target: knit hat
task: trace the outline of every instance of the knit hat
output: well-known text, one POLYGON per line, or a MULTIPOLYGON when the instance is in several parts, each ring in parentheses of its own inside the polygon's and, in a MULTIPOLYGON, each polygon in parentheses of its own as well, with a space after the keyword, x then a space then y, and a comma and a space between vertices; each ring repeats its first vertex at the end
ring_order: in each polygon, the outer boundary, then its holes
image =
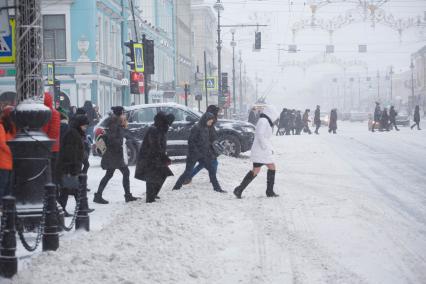
POLYGON ((89 125, 89 121, 86 115, 76 115, 73 120, 73 122, 75 126, 75 127, 79 127, 85 125, 89 125))
POLYGON ((111 107, 111 109, 114 114, 114 115, 119 116, 121 116, 124 112, 124 108, 121 106, 113 106, 115 107, 111 107))

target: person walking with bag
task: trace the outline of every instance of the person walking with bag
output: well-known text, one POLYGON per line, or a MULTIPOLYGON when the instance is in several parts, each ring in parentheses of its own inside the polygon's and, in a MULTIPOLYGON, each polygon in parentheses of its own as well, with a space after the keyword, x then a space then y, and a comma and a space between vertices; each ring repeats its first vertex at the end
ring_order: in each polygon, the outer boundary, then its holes
MULTIPOLYGON (((215 146, 214 146, 217 141, 218 137, 217 132, 214 126, 216 123, 218 119, 219 108, 215 105, 209 105, 207 108, 206 112, 211 112, 214 116, 214 120, 213 124, 209 128, 209 136, 210 148, 210 152, 212 156, 212 167, 215 172, 215 174, 217 173, 218 163, 217 157, 218 157, 220 153, 215 150, 215 146)), ((198 163, 192 171, 190 178, 184 182, 184 185, 191 183, 193 177, 198 174, 201 170, 205 168, 203 164, 198 163)))
POLYGON ((58 175, 60 182, 60 192, 58 200, 64 211, 66 217, 71 216, 66 210, 66 207, 69 195, 73 195, 78 203, 78 191, 79 189, 78 176, 81 172, 84 156, 84 147, 85 131, 89 125, 89 121, 85 115, 76 115, 71 122, 67 131, 63 136, 60 149, 58 163, 58 175))
POLYGON ((171 113, 167 115, 163 112, 159 112, 154 118, 154 125, 149 127, 144 137, 142 145, 138 155, 135 173, 135 178, 146 182, 146 202, 150 203, 154 202, 158 195, 167 177, 174 175, 169 168, 171 161, 166 152, 166 145, 167 140, 166 135, 169 128, 175 118, 171 113))
POLYGON ((416 105, 414 113, 413 121, 415 122, 411 127, 411 129, 413 129, 416 125, 418 130, 422 130, 420 128, 420 114, 419 105, 416 105))
POLYGON ((389 116, 389 127, 391 130, 393 126, 394 127, 396 131, 400 131, 399 130, 396 123, 396 118, 398 114, 393 106, 390 107, 389 116))
POLYGON ((273 128, 274 122, 278 119, 279 115, 275 108, 269 105, 264 109, 256 126, 255 138, 251 150, 251 160, 253 163, 253 168, 246 175, 240 185, 235 188, 233 194, 240 199, 243 191, 254 179, 260 171, 262 166, 264 165, 268 168, 267 175, 267 182, 266 197, 278 197, 279 195, 274 192, 275 175, 276 171, 273 155, 274 154, 271 140, 273 135, 273 128))
POLYGON ((317 105, 314 115, 314 123, 316 127, 315 131, 313 132, 318 135, 319 133, 319 129, 321 126, 320 110, 320 106, 318 105, 317 105))
POLYGON ((186 165, 184 173, 180 176, 172 190, 179 190, 182 186, 184 182, 190 179, 192 171, 194 167, 197 162, 208 170, 210 181, 213 185, 213 189, 218 192, 225 193, 226 191, 222 190, 220 185, 217 179, 216 172, 212 165, 212 160, 215 158, 212 154, 209 139, 209 127, 212 127, 214 120, 215 115, 207 111, 201 118, 197 125, 192 127, 190 135, 188 141, 188 153, 186 161, 186 165))
POLYGON ((122 181, 125 194, 124 196, 127 203, 139 199, 133 196, 130 191, 130 172, 126 162, 127 158, 127 151, 125 145, 125 128, 127 128, 127 122, 123 107, 119 106, 111 107, 112 112, 111 117, 108 118, 106 133, 104 138, 106 146, 106 150, 101 159, 101 166, 106 172, 100 183, 97 191, 94 195, 93 202, 101 204, 108 204, 109 202, 102 197, 103 192, 108 182, 112 177, 116 169, 119 169, 123 176, 123 181, 122 181))

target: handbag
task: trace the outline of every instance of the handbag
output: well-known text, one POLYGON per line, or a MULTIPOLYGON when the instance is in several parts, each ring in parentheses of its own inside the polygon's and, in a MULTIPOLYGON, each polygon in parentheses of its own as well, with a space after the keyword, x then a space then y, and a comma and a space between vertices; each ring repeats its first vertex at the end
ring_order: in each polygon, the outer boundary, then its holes
POLYGON ((77 190, 79 187, 79 183, 78 176, 76 175, 72 175, 68 174, 62 176, 62 187, 68 189, 73 189, 77 190))

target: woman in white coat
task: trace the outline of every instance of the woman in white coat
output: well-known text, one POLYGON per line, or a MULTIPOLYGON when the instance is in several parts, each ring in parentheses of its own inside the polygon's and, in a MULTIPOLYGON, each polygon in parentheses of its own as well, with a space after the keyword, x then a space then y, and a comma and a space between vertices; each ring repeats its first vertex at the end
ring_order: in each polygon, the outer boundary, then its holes
POLYGON ((273 148, 271 140, 273 133, 273 125, 279 117, 279 114, 273 106, 266 106, 261 114, 256 126, 255 138, 251 150, 251 160, 253 163, 253 169, 248 172, 239 186, 234 189, 234 195, 238 198, 240 198, 243 191, 259 173, 262 166, 264 165, 268 168, 267 175, 267 188, 266 193, 267 197, 276 197, 278 196, 273 190, 275 178, 275 172, 276 170, 273 157, 273 148))

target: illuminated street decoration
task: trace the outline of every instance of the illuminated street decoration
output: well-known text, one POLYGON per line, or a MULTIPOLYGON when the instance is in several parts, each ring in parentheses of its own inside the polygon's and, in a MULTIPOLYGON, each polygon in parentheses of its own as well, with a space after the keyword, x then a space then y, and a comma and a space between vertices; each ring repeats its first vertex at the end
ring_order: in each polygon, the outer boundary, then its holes
POLYGON ((330 54, 326 55, 321 54, 304 61, 292 60, 284 61, 280 66, 282 70, 293 67, 296 68, 301 68, 305 73, 308 68, 317 65, 328 64, 337 66, 345 70, 355 67, 359 67, 364 69, 368 72, 368 65, 365 61, 355 59, 353 60, 345 60, 338 58, 335 56, 330 54))

